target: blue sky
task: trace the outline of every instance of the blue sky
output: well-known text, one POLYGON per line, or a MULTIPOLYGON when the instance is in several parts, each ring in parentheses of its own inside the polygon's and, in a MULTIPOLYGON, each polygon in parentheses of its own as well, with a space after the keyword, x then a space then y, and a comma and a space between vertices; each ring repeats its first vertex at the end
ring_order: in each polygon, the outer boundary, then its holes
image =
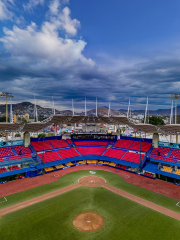
POLYGON ((86 96, 89 110, 95 106, 95 98, 97 97, 99 106, 108 106, 109 100, 113 109, 127 108, 129 96, 134 109, 145 109, 146 97, 149 96, 149 109, 169 108, 171 104, 169 98, 169 94, 179 93, 180 83, 180 2, 176 0, 135 0, 97 0, 29 0, 25 1, 19 0, 0 0, 0 76, 1 92, 12 92, 15 96, 14 101, 32 101, 35 93, 39 104, 47 107, 52 105, 51 100, 54 96, 56 108, 61 109, 67 109, 71 107, 71 100, 74 99, 76 110, 82 110, 84 102, 86 96))

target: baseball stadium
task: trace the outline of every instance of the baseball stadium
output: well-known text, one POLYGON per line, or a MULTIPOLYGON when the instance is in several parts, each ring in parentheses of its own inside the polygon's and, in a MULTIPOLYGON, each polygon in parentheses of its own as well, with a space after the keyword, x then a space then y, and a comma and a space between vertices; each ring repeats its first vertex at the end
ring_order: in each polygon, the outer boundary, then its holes
POLYGON ((59 239, 64 240, 87 240, 150 239, 177 240, 180 233, 180 148, 178 143, 159 142, 159 133, 179 136, 180 125, 172 124, 161 126, 156 126, 148 124, 135 124, 128 118, 124 116, 110 117, 67 116, 55 115, 45 122, 20 124, 6 123, 0 124, 0 132, 24 131, 24 140, 0 142, 0 239, 7 240, 31 239, 36 240, 50 239, 55 240, 59 239), (63 138, 61 136, 30 138, 30 132, 37 132, 53 125, 55 128, 63 124, 74 124, 81 123, 85 125, 86 132, 72 133, 70 137, 63 138), (139 132, 141 137, 130 137, 99 132, 97 125, 101 123, 112 124, 116 125, 121 124, 129 126, 139 132), (152 133, 152 139, 142 138, 141 133, 152 133), (93 125, 95 129, 91 132, 93 125))

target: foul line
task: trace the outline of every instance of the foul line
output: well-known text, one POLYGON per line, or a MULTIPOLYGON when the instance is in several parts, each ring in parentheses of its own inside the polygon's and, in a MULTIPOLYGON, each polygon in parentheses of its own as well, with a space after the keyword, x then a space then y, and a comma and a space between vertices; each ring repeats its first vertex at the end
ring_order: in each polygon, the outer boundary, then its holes
POLYGON ((0 202, 1 203, 7 202, 6 196, 5 198, 4 196, 5 201, 0 202))
MULTIPOLYGON (((158 212, 165 215, 180 221, 180 213, 174 211, 151 202, 139 197, 112 186, 105 183, 98 185, 106 189, 119 195, 128 199, 158 212)), ((68 186, 52 192, 48 193, 32 199, 16 204, 9 207, 4 208, 0 210, 0 216, 14 211, 31 205, 34 203, 37 203, 42 201, 56 196, 69 191, 77 188, 83 185, 80 184, 78 183, 75 184, 71 185, 68 186)), ((180 207, 179 204, 180 202, 179 202, 175 205, 179 207, 180 207)), ((5 201, 7 201, 7 200, 4 196, 5 201)), ((81 179, 80 177, 79 181, 81 179)))

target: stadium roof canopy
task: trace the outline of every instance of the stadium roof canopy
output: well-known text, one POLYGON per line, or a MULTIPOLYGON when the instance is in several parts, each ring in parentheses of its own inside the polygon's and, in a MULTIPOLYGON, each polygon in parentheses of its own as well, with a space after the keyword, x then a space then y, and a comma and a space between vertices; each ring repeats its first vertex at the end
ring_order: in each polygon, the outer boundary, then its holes
POLYGON ((161 132, 159 128, 157 130, 157 126, 156 126, 149 124, 133 124, 133 126, 132 127, 137 130, 140 131, 148 133, 154 133, 161 132))
POLYGON ((157 127, 161 130, 160 131, 171 134, 175 134, 180 133, 180 124, 169 124, 167 125, 159 126, 157 127))
POLYGON ((48 119, 46 119, 46 122, 41 122, 22 124, 4 123, 0 123, 0 132, 26 131, 31 132, 35 132, 43 129, 54 124, 55 125, 69 124, 82 123, 100 123, 116 125, 119 124, 123 125, 127 125, 135 129, 135 130, 144 132, 149 133, 157 133, 159 132, 167 134, 175 134, 179 133, 180 135, 180 124, 175 124, 160 126, 156 126, 149 124, 136 124, 131 121, 131 120, 124 116, 115 116, 117 117, 109 116, 111 117, 103 116, 81 116, 77 115, 73 116, 55 115, 54 116, 48 119))
POLYGON ((24 126, 20 124, 8 123, 0 123, 0 132, 8 132, 19 131, 21 127, 22 127, 24 126))
POLYGON ((49 122, 45 123, 41 123, 35 122, 37 123, 29 123, 25 124, 22 130, 22 131, 27 132, 25 131, 31 132, 35 132, 43 129, 53 124, 49 122))
POLYGON ((95 117, 97 116, 80 116, 78 115, 72 116, 54 115, 50 122, 56 124, 56 125, 66 123, 66 124, 83 123, 99 123, 116 124, 126 124, 130 125, 132 123, 126 118, 128 117, 123 116, 111 117, 101 116, 95 117))

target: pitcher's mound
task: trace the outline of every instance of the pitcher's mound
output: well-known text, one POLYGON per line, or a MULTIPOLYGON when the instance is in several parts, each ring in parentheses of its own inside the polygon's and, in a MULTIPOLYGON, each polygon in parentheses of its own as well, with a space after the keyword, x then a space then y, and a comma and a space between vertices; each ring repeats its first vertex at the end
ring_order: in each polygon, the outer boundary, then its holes
POLYGON ((82 213, 76 216, 73 221, 73 225, 78 229, 82 231, 90 232, 95 231, 96 231, 102 228, 104 224, 104 220, 102 216, 96 213, 90 212, 84 212, 86 213, 82 213))

